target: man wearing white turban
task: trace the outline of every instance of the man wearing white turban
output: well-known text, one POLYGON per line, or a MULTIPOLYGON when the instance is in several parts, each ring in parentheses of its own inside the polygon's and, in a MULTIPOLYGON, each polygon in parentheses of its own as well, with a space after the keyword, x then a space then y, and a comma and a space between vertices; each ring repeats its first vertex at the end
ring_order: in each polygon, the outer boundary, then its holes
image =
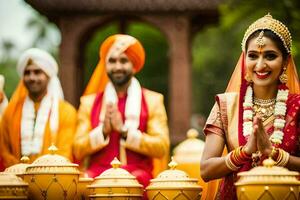
POLYGON ((76 110, 68 103, 63 98, 63 92, 57 75, 58 71, 58 66, 54 58, 48 53, 40 49, 32 48, 24 52, 19 59, 17 66, 17 70, 21 80, 3 116, 0 131, 0 147, 2 156, 6 167, 10 166, 19 162, 21 156, 29 156, 31 161, 44 154, 48 153, 47 150, 52 143, 58 147, 58 154, 62 155, 70 159, 72 158, 72 142, 75 131, 76 121, 76 110))

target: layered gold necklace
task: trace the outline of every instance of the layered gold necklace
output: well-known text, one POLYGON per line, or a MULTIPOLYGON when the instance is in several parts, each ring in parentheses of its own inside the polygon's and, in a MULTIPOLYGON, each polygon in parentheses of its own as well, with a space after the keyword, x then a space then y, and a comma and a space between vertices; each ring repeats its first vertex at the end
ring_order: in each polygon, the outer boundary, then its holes
POLYGON ((274 114, 276 100, 275 98, 266 100, 260 99, 254 97, 253 100, 253 108, 255 115, 259 115, 264 123, 264 121, 265 121, 274 114))

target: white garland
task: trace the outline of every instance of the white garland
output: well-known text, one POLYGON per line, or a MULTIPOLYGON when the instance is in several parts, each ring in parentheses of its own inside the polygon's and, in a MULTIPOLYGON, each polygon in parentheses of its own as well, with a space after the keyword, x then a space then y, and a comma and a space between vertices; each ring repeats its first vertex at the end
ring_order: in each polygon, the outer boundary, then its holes
MULTIPOLYGON (((286 106, 286 102, 288 98, 289 89, 279 89, 277 94, 274 113, 275 117, 274 124, 274 131, 270 137, 270 141, 275 144, 281 144, 282 142, 283 137, 284 133, 283 134, 283 129, 285 125, 285 116, 287 107, 286 106)), ((243 134, 246 138, 252 134, 253 130, 253 114, 254 116, 253 107, 253 90, 250 84, 247 88, 243 105, 244 112, 243 113, 243 134)))

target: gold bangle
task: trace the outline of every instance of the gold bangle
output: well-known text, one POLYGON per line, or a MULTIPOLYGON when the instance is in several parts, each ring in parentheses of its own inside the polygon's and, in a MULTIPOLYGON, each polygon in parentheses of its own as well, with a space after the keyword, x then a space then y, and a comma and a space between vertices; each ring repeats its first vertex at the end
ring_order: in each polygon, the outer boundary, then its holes
POLYGON ((231 156, 232 152, 230 152, 225 158, 225 163, 228 168, 233 171, 238 171, 239 169, 239 167, 234 164, 231 159, 231 156))
POLYGON ((289 160, 290 154, 287 152, 281 149, 279 149, 279 155, 277 160, 275 164, 278 166, 284 167, 285 166, 286 166, 289 160))

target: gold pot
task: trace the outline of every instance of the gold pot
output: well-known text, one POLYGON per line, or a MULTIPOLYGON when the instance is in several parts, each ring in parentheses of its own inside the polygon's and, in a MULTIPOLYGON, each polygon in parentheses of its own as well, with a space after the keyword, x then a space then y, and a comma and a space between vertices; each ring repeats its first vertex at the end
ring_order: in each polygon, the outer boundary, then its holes
POLYGON ((197 178, 199 183, 203 189, 202 194, 202 199, 213 199, 216 194, 218 187, 218 180, 211 181, 207 183, 202 180, 200 173, 200 163, 205 144, 202 140, 198 139, 199 132, 195 129, 189 129, 187 133, 187 139, 182 142, 174 148, 173 155, 174 160, 176 161, 178 165, 176 168, 179 170, 185 171, 191 178, 197 178))
POLYGON ((237 189, 237 195, 239 200, 275 200, 299 200, 299 189, 300 181, 296 180, 300 173, 294 171, 290 171, 287 169, 282 167, 274 166, 275 162, 270 158, 263 161, 263 166, 256 167, 250 170, 250 171, 238 173, 239 179, 235 184, 237 189))
POLYGON ((200 171, 194 169, 200 169, 200 163, 205 143, 201 140, 196 138, 199 134, 197 130, 195 129, 189 129, 187 133, 187 139, 182 142, 174 148, 173 155, 174 160, 178 163, 177 169, 182 170, 188 173, 190 177, 196 178, 200 178, 200 171))
POLYGON ((65 199, 63 200, 75 199, 77 196, 77 191, 79 175, 78 165, 72 163, 66 158, 62 156, 55 154, 57 148, 53 145, 48 149, 51 153, 40 157, 34 161, 31 165, 27 167, 26 172, 24 176, 24 180, 29 183, 29 198, 35 200, 42 200, 46 199, 51 200, 58 199, 56 200, 65 199))
POLYGON ((178 164, 173 159, 169 164, 170 169, 162 172, 156 178, 151 180, 149 185, 146 189, 148 198, 151 200, 180 199, 178 200, 199 200, 201 197, 202 186, 198 185, 198 180, 191 178, 183 171, 175 169, 178 164))
POLYGON ((28 184, 21 179, 21 178, 16 176, 16 175, 9 173, 2 172, 1 174, 0 172, 0 199, 10 200, 15 199, 13 200, 20 199, 28 199, 28 184))
POLYGON ((138 182, 134 176, 124 169, 120 168, 121 163, 115 158, 111 163, 112 167, 101 174, 95 178, 94 182, 88 187, 90 192, 89 198, 93 200, 113 199, 116 200, 137 200, 142 198, 143 194, 143 186, 140 184, 138 182))
POLYGON ((79 200, 88 200, 89 198, 88 199, 89 192, 87 186, 91 184, 92 184, 92 183, 94 179, 89 177, 79 177, 78 188, 78 194, 79 200))
POLYGON ((9 173, 14 174, 23 179, 24 179, 24 175, 26 171, 26 168, 30 165, 29 162, 29 158, 27 156, 23 156, 21 159, 21 163, 16 164, 5 169, 4 173, 9 173))

